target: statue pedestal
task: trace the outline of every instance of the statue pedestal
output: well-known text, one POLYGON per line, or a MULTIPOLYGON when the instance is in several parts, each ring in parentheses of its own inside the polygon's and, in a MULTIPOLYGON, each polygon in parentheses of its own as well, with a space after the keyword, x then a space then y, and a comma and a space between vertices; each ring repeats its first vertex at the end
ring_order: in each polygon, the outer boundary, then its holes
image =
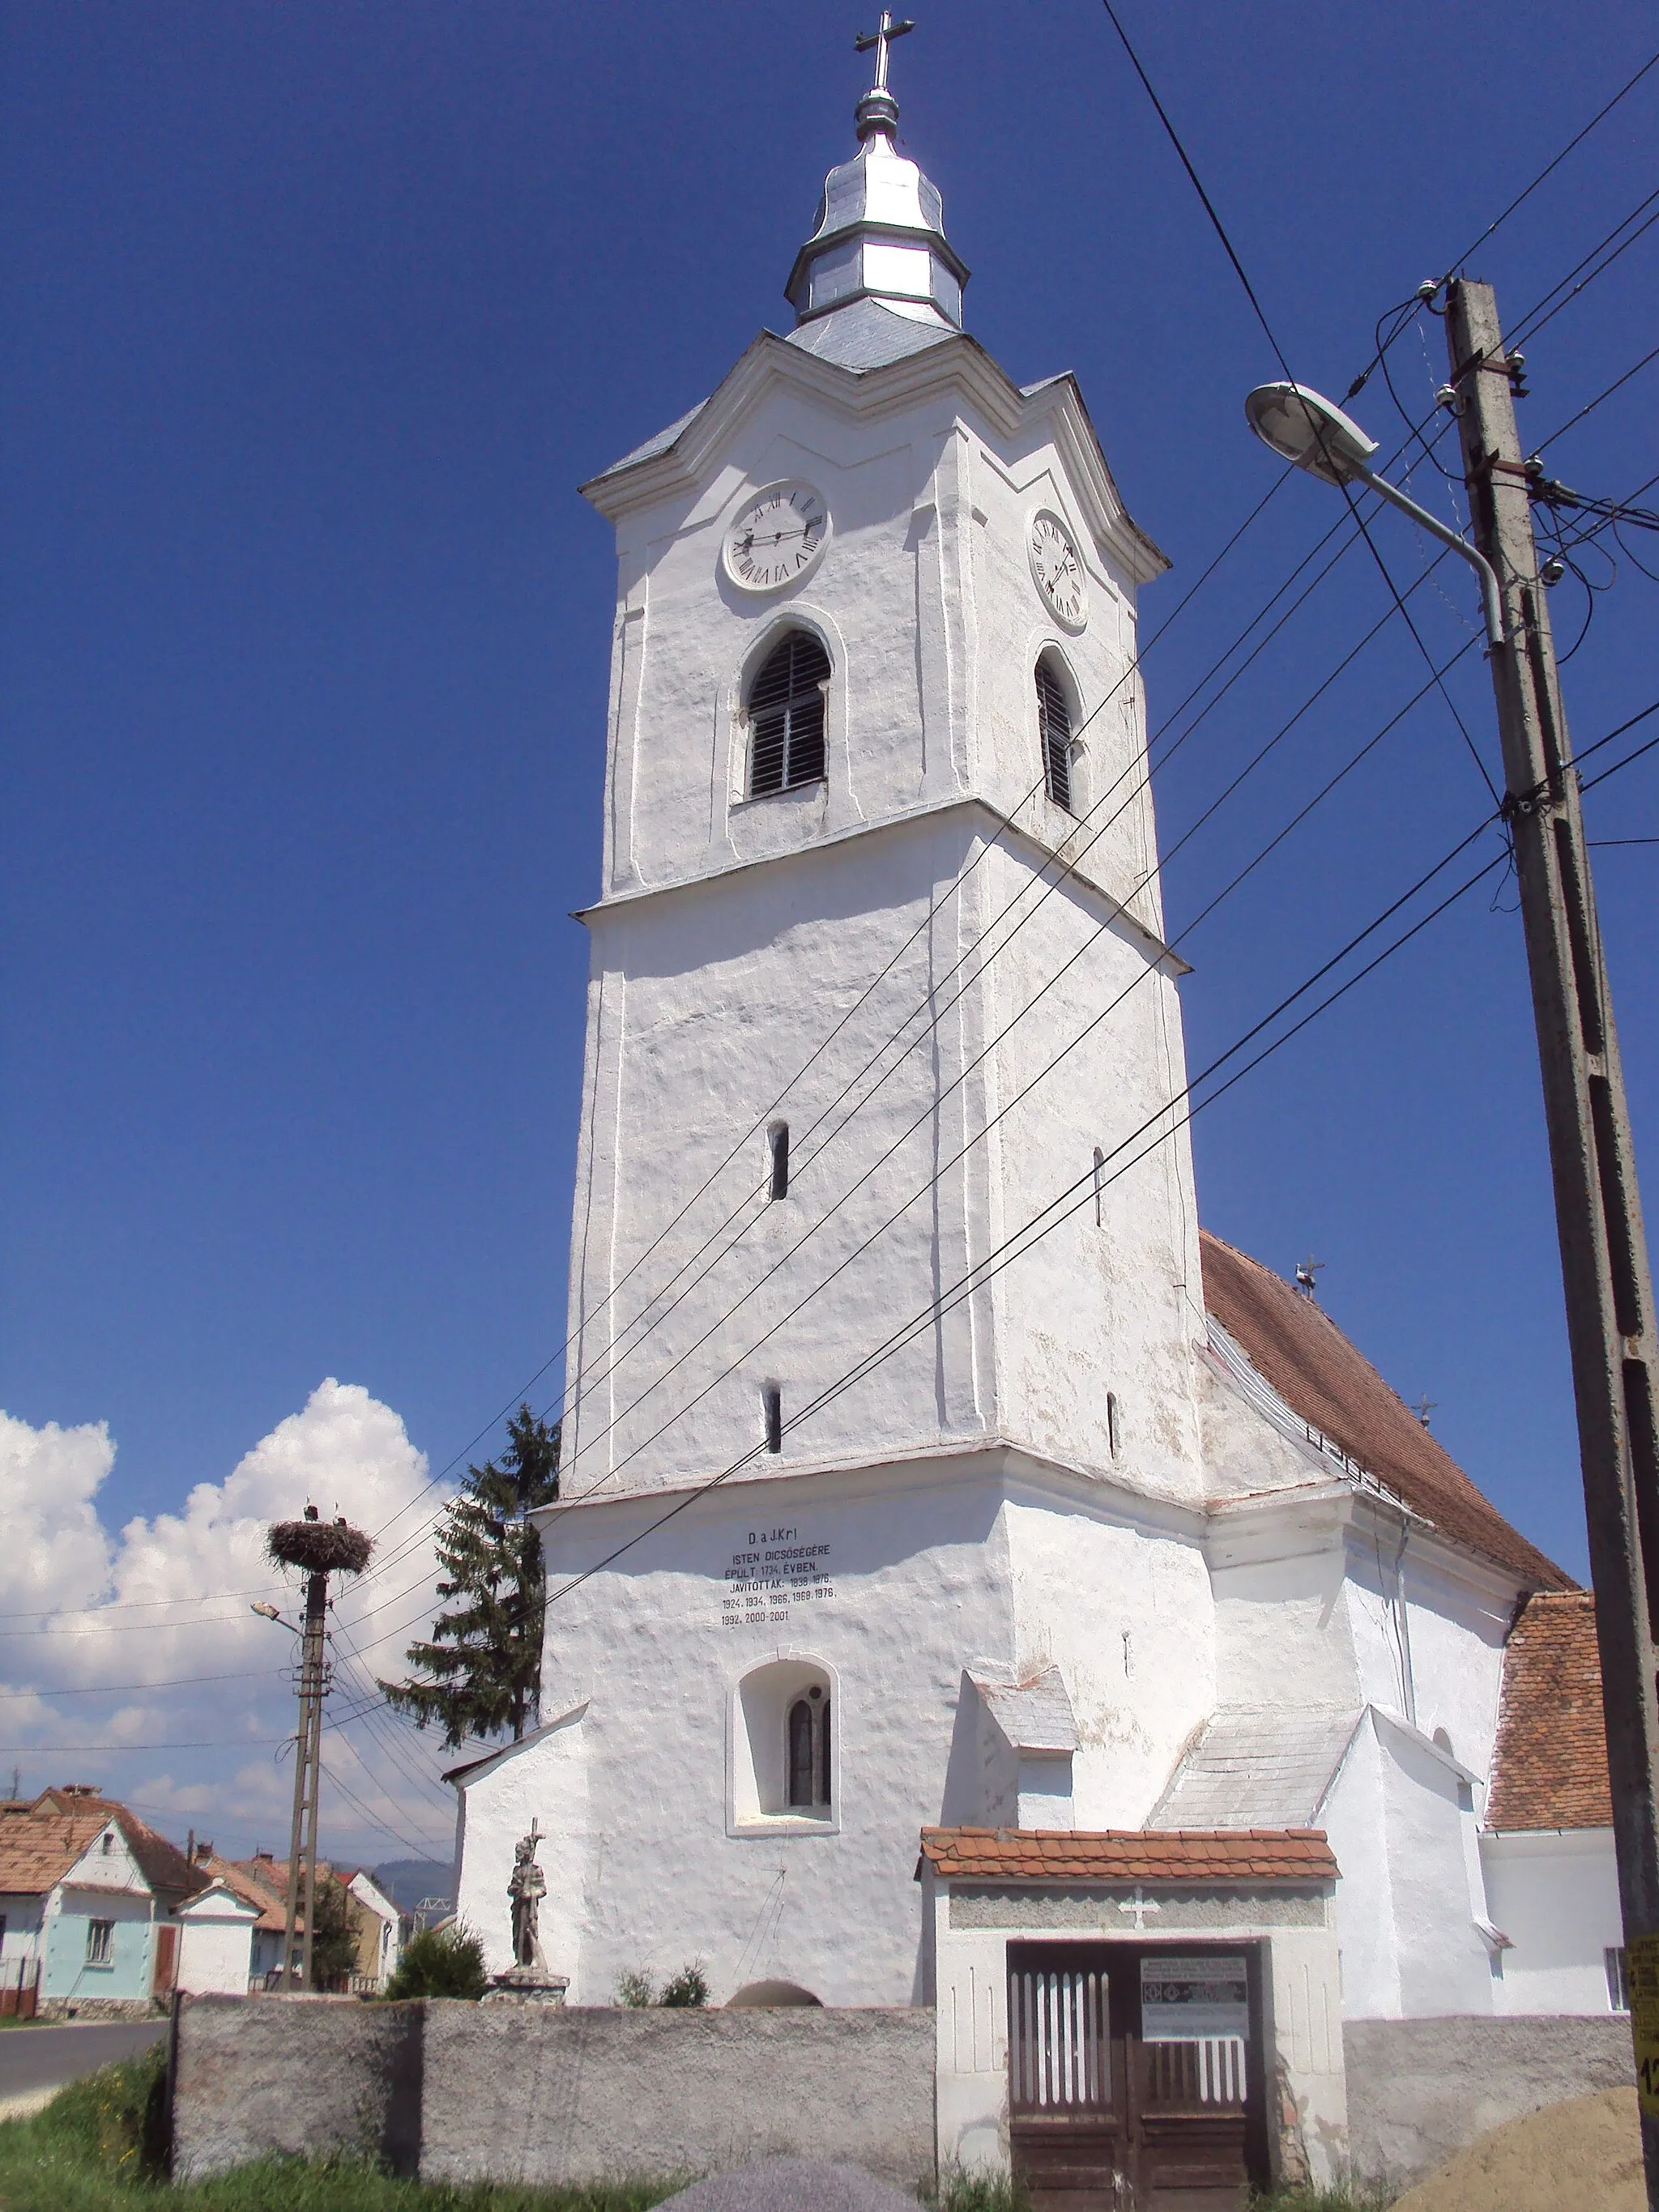
POLYGON ((487 2003, 507 2002, 532 2003, 558 2006, 564 2005, 569 1979, 537 1966, 515 1966, 491 1978, 491 1984, 481 2002, 487 2003))

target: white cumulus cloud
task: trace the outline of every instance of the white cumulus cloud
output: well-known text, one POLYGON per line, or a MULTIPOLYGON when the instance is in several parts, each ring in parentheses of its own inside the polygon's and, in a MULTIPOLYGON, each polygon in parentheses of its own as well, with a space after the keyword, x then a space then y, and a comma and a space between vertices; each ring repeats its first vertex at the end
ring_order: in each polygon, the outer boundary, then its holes
POLYGON ((290 1633, 249 1610, 257 1597, 298 1618, 299 1583, 268 1560, 264 1532, 273 1519, 297 1517, 307 1502, 381 1537, 377 1556, 359 1585, 340 1577, 331 1618, 335 1677, 325 1744, 325 1843, 338 1854, 368 1860, 448 1852, 453 1801, 436 1777, 444 1759, 440 1743, 375 1705, 372 1676, 400 1674, 403 1647, 423 1630, 436 1571, 429 1522, 441 1495, 427 1489, 428 1466, 395 1411, 360 1386, 328 1379, 246 1454, 222 1481, 197 1484, 176 1511, 133 1518, 112 1533, 100 1513, 100 1493, 116 1462, 106 1425, 38 1427, 0 1412, 0 1654, 4 1654, 0 1758, 23 1769, 26 1790, 68 1780, 94 1780, 173 1832, 192 1824, 227 1849, 286 1848, 294 1714, 290 1633))

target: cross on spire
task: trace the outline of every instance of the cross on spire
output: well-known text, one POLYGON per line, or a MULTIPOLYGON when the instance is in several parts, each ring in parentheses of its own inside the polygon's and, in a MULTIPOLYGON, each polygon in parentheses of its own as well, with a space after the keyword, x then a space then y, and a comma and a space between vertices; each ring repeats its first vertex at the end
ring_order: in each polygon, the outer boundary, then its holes
POLYGON ((887 92, 890 51, 891 41, 914 30, 915 23, 908 18, 895 21, 890 11, 883 10, 878 32, 872 33, 859 33, 855 39, 855 51, 861 53, 874 49, 877 56, 872 90, 880 94, 887 92))

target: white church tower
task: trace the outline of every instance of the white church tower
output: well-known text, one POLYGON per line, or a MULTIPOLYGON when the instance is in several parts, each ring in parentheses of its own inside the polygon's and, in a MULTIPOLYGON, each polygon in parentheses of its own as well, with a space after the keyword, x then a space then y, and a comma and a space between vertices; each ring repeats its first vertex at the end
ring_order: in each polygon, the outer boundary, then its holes
POLYGON ((944 1817, 1016 1816, 1020 1787, 1091 1826, 1139 1820, 1212 1694, 1208 1590, 1199 1558, 1146 1540, 1202 1494, 1192 1346, 1204 1333, 1189 1149, 1166 1110, 1184 1082, 1176 958, 1164 945, 1137 649, 1137 593, 1166 563, 1126 512, 1073 379, 1018 388, 961 326, 965 267, 945 235, 939 191, 898 150, 884 47, 851 160, 832 171, 787 286, 798 327, 758 337, 709 399, 583 489, 618 532, 602 896, 593 907, 582 1132, 573 1230, 563 1498, 545 1530, 550 1587, 589 1573, 550 1614, 543 1712, 569 1715, 548 1852, 561 1961, 580 1997, 603 1999, 629 1966, 701 1949, 718 1987, 784 1972, 827 2001, 909 2002, 919 1967, 913 1868, 918 1828, 944 1817), (1026 1682, 1065 1657, 1078 1748, 1044 1746, 986 1796, 980 1743, 956 1741, 965 1668, 990 1682, 1026 1682), (1158 1717, 1121 1720, 1122 1684, 1137 1673, 1164 1682, 1158 1717), (806 1698, 816 1710, 811 1776, 792 1770, 789 1714, 806 1698), (1070 1218, 999 1270, 1061 1195, 1070 1218))
POLYGON ((1125 509, 1073 378, 1018 387, 963 328, 963 267, 932 183, 898 149, 884 27, 852 159, 833 169, 786 287, 797 326, 757 337, 710 398, 583 488, 617 533, 601 894, 583 916, 592 945, 560 1503, 541 1513, 550 1600, 538 1731, 461 1768, 460 1911, 506 1960, 502 1903, 515 1840, 538 1822, 548 1888, 541 1941, 577 2005, 611 2002, 623 1974, 702 1963, 715 2001, 940 2005, 942 2148, 1006 2162, 1008 1932, 950 1953, 963 1860, 923 1830, 1052 1832, 1109 1856, 1109 1832, 1275 1832, 1230 1889, 1172 1845, 1027 1923, 1239 1946, 1258 2054, 1274 2034, 1328 2147, 1340 2137, 1341 2065, 1331 1856, 1318 1825, 1370 1883, 1350 1949, 1350 2009, 1485 2009, 1492 1971, 1474 1826, 1493 1738, 1504 1635, 1520 1595, 1560 1576, 1509 1529, 1317 1310, 1199 1229, 1182 1100, 1182 963, 1165 944, 1137 642, 1139 592, 1166 564, 1125 509), (1450 1919, 1390 1917, 1396 1861, 1420 1898, 1429 1853, 1450 1919))

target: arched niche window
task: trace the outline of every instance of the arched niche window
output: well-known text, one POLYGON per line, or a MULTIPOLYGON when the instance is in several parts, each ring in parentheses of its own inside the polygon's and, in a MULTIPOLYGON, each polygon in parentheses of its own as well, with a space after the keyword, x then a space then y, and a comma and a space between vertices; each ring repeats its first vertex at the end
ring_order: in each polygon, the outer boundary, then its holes
POLYGON ((837 1794, 838 1765, 834 1741, 836 1687, 829 1668, 808 1657, 787 1657, 764 1663, 745 1674, 736 1686, 731 1705, 729 1823, 732 1833, 773 1828, 834 1830, 838 1826, 837 1794))
POLYGON ((1051 655, 1045 654, 1037 661, 1035 676, 1041 746, 1048 796, 1055 803, 1070 811, 1072 805, 1071 773, 1072 714, 1062 679, 1051 655))
POLYGON ((751 681, 746 703, 750 736, 750 797, 759 797, 820 781, 825 775, 825 693, 831 672, 830 659, 819 639, 806 630, 791 629, 772 648, 751 681))

